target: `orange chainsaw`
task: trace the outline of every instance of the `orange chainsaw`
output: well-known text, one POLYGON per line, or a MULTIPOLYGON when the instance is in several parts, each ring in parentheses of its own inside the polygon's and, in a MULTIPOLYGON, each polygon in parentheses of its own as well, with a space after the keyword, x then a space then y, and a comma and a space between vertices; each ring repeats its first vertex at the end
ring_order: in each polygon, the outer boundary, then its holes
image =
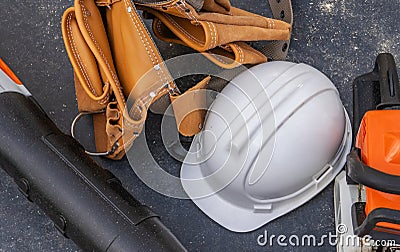
POLYGON ((335 214, 338 234, 342 236, 338 244, 338 251, 398 251, 400 242, 400 84, 394 59, 391 54, 381 54, 377 57, 374 70, 370 73, 358 77, 353 84, 354 105, 353 116, 353 132, 359 132, 354 140, 355 145, 352 152, 347 157, 346 170, 337 177, 335 185, 335 214), (353 238, 353 243, 349 242, 349 236, 353 238))

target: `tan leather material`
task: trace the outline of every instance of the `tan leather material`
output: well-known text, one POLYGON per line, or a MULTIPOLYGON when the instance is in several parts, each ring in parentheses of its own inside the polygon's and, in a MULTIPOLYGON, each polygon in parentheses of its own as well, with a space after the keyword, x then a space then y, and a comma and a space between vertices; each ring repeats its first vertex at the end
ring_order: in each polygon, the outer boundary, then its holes
POLYGON ((228 0, 205 0, 202 8, 204 11, 220 13, 225 14, 229 14, 231 7, 230 1, 228 0))
POLYGON ((182 95, 175 96, 171 96, 172 106, 173 106, 175 118, 177 123, 179 132, 185 136, 192 136, 200 132, 203 126, 205 116, 206 112, 206 92, 204 91, 211 78, 212 77, 208 76, 196 85, 191 88, 182 95))
MULTIPOLYGON (((96 5, 91 1, 86 1, 80 0, 75 2, 74 7, 67 10, 64 14, 62 22, 62 26, 63 36, 67 51, 76 74, 76 89, 79 111, 94 112, 103 109, 108 102, 110 97, 111 87, 114 92, 118 89, 117 78, 112 79, 115 82, 109 82, 108 77, 113 75, 114 67, 109 61, 112 57, 108 47, 107 36, 105 33, 104 28, 101 22, 101 17, 96 5), (97 101, 101 106, 95 105, 94 101, 97 101), (98 93, 103 94, 98 97, 98 93)), ((109 145, 104 145, 109 136, 105 130, 107 121, 103 119, 104 115, 100 114, 94 117, 94 127, 96 147, 97 151, 103 152, 107 149, 109 145)), ((125 103, 123 96, 120 102, 125 103)))
MULTIPOLYGON (((165 3, 157 5, 150 4, 142 5, 146 7, 154 10, 177 17, 187 19, 198 25, 198 21, 205 21, 212 22, 216 24, 221 24, 243 26, 249 26, 262 28, 269 29, 284 30, 286 33, 290 32, 291 25, 284 21, 276 19, 267 18, 241 9, 234 7, 230 8, 229 14, 225 14, 214 12, 199 12, 195 11, 193 7, 188 4, 183 0, 179 0, 172 3, 165 3)), ((237 41, 233 37, 232 41, 237 41)), ((154 11, 150 13, 154 15, 154 11)), ((253 34, 247 34, 251 36, 253 34)))
MULTIPOLYGON (((176 4, 168 6, 167 10, 157 7, 158 10, 147 7, 141 7, 146 11, 158 18, 172 33, 186 45, 198 51, 203 52, 216 47, 237 41, 281 40, 287 40, 290 36, 290 30, 291 26, 285 22, 266 18, 249 13, 244 11, 240 11, 236 8, 232 8, 232 12, 242 14, 242 16, 237 16, 225 15, 217 13, 205 13, 201 15, 197 14, 193 8, 188 7, 189 12, 182 11, 185 13, 190 13, 190 20, 187 16, 183 16, 181 8, 182 4, 176 4)), ((165 29, 157 23, 155 33, 159 34, 164 32, 159 29, 165 29)))
MULTIPOLYGON (((82 88, 90 99, 97 101, 101 104, 107 104, 109 97, 109 85, 106 85, 103 92, 103 84, 99 74, 96 61, 90 49, 87 45, 79 29, 75 15, 75 8, 71 7, 65 13, 63 17, 62 26, 63 37, 65 41, 66 48, 77 78, 78 78, 82 88)), ((85 104, 81 102, 81 112, 85 104)))
POLYGON ((122 1, 120 0, 96 0, 96 5, 101 6, 109 6, 117 2, 122 1))
MULTIPOLYGON (((138 97, 148 89, 155 90, 166 84, 171 85, 173 89, 175 85, 168 71, 164 65, 163 60, 158 50, 150 36, 147 29, 142 22, 134 6, 127 0, 122 0, 113 4, 111 9, 106 9, 107 25, 107 31, 115 63, 118 70, 118 75, 120 80, 124 87, 124 93, 127 98, 133 89, 134 98, 138 97), (137 82, 144 76, 146 80, 145 84, 137 86, 137 82), (159 67, 158 71, 150 71, 155 67, 159 67)), ((162 88, 153 100, 156 100, 168 92, 168 88, 162 88)))
POLYGON ((245 41, 272 40, 286 40, 290 38, 291 25, 279 20, 266 18, 231 6, 229 0, 218 0, 190 1, 196 4, 194 8, 184 0, 169 0, 157 2, 148 0, 75 0, 74 7, 68 9, 64 14, 62 22, 62 29, 65 46, 74 69, 76 92, 79 111, 92 113, 104 110, 104 112, 93 115, 96 151, 109 153, 107 157, 113 159, 120 159, 142 131, 149 107, 157 101, 166 106, 165 98, 169 92, 180 134, 192 136, 201 130, 206 112, 207 98, 205 90, 211 78, 206 78, 181 95, 136 8, 143 10, 153 16, 153 29, 157 37, 166 41, 186 45, 200 52, 218 66, 230 69, 242 64, 256 64, 264 62, 268 59, 258 51, 248 45, 245 41))
POLYGON ((108 147, 108 136, 106 132, 106 116, 105 112, 103 113, 97 114, 93 114, 92 118, 93 122, 93 126, 95 137, 95 141, 96 151, 99 152, 106 152, 109 150, 108 147))
MULTIPOLYGON (((106 150, 112 153, 107 157, 115 159, 123 156, 124 147, 122 141, 122 126, 123 120, 121 116, 126 104, 124 94, 114 66, 112 54, 108 43, 108 39, 99 10, 93 1, 87 0, 76 0, 74 7, 67 10, 64 15, 62 23, 63 35, 66 48, 77 77, 77 97, 80 111, 95 112, 100 108, 104 108, 104 104, 107 104, 104 127, 104 119, 94 123, 95 127, 96 145, 97 150, 102 151, 106 150), (110 92, 116 101, 108 103, 110 92), (98 101, 101 106, 94 105, 92 101, 98 101), (96 95, 105 89, 100 98, 96 95), (107 140, 105 141, 104 135, 106 135, 107 140)), ((139 120, 134 120, 128 117, 124 118, 129 124, 139 128, 136 124, 142 124, 145 118, 141 117, 146 114, 141 112, 135 117, 139 120)))
MULTIPOLYGON (((203 53, 206 57, 219 66, 228 69, 236 67, 237 63, 244 64, 257 64, 265 62, 267 58, 256 50, 243 44, 239 44, 238 41, 281 40, 289 40, 291 25, 283 21, 263 17, 231 6, 223 1, 225 10, 229 9, 229 14, 214 12, 198 12, 184 1, 176 1, 171 3, 165 3, 156 5, 148 4, 138 7, 153 16, 153 31, 158 38, 167 42, 185 45, 203 53), (224 62, 219 55, 230 58, 237 62, 224 62)), ((215 2, 206 2, 205 3, 213 5, 218 9, 215 2)))
POLYGON ((105 108, 107 104, 103 104, 89 97, 88 93, 84 90, 83 85, 80 81, 76 74, 74 72, 74 79, 76 98, 77 96, 78 108, 79 112, 102 111, 101 110, 105 109, 105 108))
MULTIPOLYGON (((62 22, 62 31, 66 49, 74 69, 74 80, 79 112, 93 112, 100 111, 106 108, 110 97, 110 84, 106 84, 103 87, 103 82, 100 75, 96 60, 91 50, 82 35, 75 15, 75 8, 71 6, 64 14, 62 22), (102 93, 102 96, 97 95, 102 93)), ((96 150, 99 152, 107 152, 109 147, 108 140, 108 136, 106 130, 106 113, 99 113, 94 115, 93 116, 93 123, 95 138, 96 150)))
POLYGON ((285 30, 286 31, 291 29, 291 25, 281 20, 269 18, 252 13, 235 7, 232 7, 230 11, 229 15, 220 14, 220 13, 201 12, 196 15, 196 18, 199 20, 231 25, 244 26, 251 26, 269 29, 285 30))
MULTIPOLYGON (((261 36, 257 29, 236 29, 236 27, 225 31, 224 26, 220 27, 223 32, 223 36, 230 41, 235 41, 230 36, 240 34, 247 39, 236 37, 236 41, 266 40, 271 41, 265 45, 262 49, 263 54, 272 59, 278 60, 282 60, 286 57, 290 43, 291 26, 293 18, 291 0, 268 0, 275 19, 270 19, 233 7, 229 7, 229 13, 226 12, 228 8, 226 0, 216 1, 209 0, 204 2, 203 10, 199 12, 196 11, 183 1, 179 1, 157 4, 158 5, 147 4, 148 7, 157 9, 157 11, 163 12, 186 19, 196 25, 199 25, 199 21, 204 21, 216 24, 223 24, 237 26, 247 26, 265 28, 272 28, 272 30, 286 30, 286 36, 279 37, 280 32, 273 31, 270 38, 265 34, 261 36), (248 38, 249 34, 256 34, 256 37, 248 38), (226 3, 225 10, 222 6, 221 1, 226 3)), ((167 34, 165 31, 157 32, 163 29, 161 24, 153 25, 153 29, 159 38, 169 42, 184 44, 200 52, 199 48, 187 42, 190 38, 195 39, 204 38, 205 34, 189 32, 185 29, 177 29, 186 34, 179 36, 160 36, 162 33, 167 34), (181 40, 184 35, 189 38, 178 43, 177 40, 181 40)), ((201 39, 197 43, 204 45, 204 41, 201 39)), ((219 31, 215 33, 214 37, 218 38, 219 31)), ((168 30, 172 26, 166 24, 168 30)), ((176 33, 176 29, 172 29, 173 33, 176 33)), ((219 44, 224 43, 223 38, 219 44)), ((207 58, 213 58, 213 54, 207 58)), ((256 63, 261 63, 262 61, 256 63)))
MULTIPOLYGON (((263 63, 267 61, 267 57, 260 52, 243 42, 233 42, 205 51, 204 56, 217 65, 223 68, 230 69, 238 66, 238 64, 258 64, 263 63)), ((165 26, 163 22, 156 17, 153 22, 153 28, 155 35, 160 39, 172 43, 187 45, 165 26)))
POLYGON ((231 43, 210 50, 202 54, 215 64, 223 68, 227 69, 231 69, 237 67, 241 64, 244 65, 249 64, 253 65, 262 63, 267 62, 267 57, 260 52, 250 46, 244 42, 237 42, 231 43))
MULTIPOLYGON (((106 157, 117 160, 120 159, 125 155, 125 151, 129 149, 130 145, 124 145, 123 138, 123 134, 131 132, 129 131, 123 132, 124 129, 123 124, 123 114, 119 108, 118 102, 110 102, 106 108, 105 117, 106 123, 103 129, 107 136, 106 146, 106 150, 112 152, 106 157)), ((99 150, 102 146, 98 146, 99 150)), ((104 141, 102 144, 104 145, 104 141)))
POLYGON ((107 80, 103 80, 104 82, 112 84, 111 86, 119 105, 123 108, 125 106, 125 102, 120 83, 116 73, 110 48, 109 47, 107 35, 102 20, 102 18, 98 9, 94 2, 90 0, 75 0, 75 12, 78 25, 84 39, 90 49, 95 57, 99 66, 102 70, 107 80))

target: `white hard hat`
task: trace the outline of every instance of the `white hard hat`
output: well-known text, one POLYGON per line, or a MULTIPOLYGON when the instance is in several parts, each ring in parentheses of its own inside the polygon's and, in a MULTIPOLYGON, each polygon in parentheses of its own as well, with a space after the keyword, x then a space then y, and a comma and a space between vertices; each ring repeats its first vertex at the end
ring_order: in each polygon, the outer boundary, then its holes
POLYGON ((351 128, 348 116, 341 102, 337 89, 327 77, 311 66, 286 62, 272 62, 256 66, 235 77, 217 97, 209 110, 203 131, 196 135, 181 170, 182 185, 188 195, 202 211, 219 224, 232 231, 241 232, 251 231, 300 206, 316 195, 331 182, 343 166, 351 145, 351 128))

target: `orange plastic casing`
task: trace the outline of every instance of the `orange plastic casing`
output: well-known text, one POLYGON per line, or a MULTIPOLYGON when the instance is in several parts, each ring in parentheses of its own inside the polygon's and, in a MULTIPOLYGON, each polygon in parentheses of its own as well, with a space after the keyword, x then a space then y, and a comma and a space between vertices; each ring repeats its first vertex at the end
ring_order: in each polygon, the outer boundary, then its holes
POLYGON ((0 70, 1 70, 6 74, 10 77, 9 78, 13 80, 16 84, 21 85, 22 85, 22 83, 9 67, 8 67, 4 61, 0 58, 0 70))
MULTIPOLYGON (((373 168, 388 174, 400 176, 400 110, 375 110, 367 112, 364 116, 357 136, 356 145, 361 151, 361 160, 367 165, 373 168)), ((376 208, 387 208, 396 210, 400 210, 400 196, 379 191, 370 188, 366 188, 366 206, 365 211, 367 215, 376 208)), ((378 223, 377 227, 387 228, 396 230, 400 230, 400 225, 388 223, 378 223)))

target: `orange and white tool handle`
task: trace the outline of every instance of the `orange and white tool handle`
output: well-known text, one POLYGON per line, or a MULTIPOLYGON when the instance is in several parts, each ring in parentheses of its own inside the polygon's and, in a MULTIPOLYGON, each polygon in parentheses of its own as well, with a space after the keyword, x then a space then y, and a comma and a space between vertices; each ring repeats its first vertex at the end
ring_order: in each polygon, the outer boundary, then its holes
POLYGON ((15 92, 20 93, 26 96, 31 96, 30 92, 23 86, 21 81, 19 79, 6 64, 0 57, 0 93, 9 92, 15 92))

